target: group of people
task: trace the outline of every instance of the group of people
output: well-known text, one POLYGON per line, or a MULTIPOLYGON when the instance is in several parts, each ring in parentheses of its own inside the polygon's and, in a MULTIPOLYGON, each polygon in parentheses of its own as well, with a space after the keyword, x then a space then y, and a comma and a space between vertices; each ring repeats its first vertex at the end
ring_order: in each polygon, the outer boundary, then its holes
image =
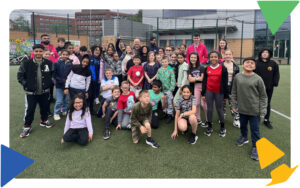
POLYGON ((270 103, 274 87, 278 86, 279 78, 279 67, 272 59, 272 52, 264 48, 258 55, 258 59, 244 58, 242 66, 244 72, 239 71, 239 66, 234 62, 233 53, 228 46, 226 40, 222 39, 218 49, 208 53, 205 45, 200 42, 200 35, 196 33, 192 36, 194 43, 186 49, 187 46, 159 48, 156 44, 155 38, 151 38, 149 46, 141 46, 140 39, 134 39, 132 47, 122 42, 122 37, 118 38, 115 45, 111 43, 105 46, 92 46, 89 53, 87 47, 81 45, 79 54, 74 52, 74 46, 62 38, 58 38, 58 47, 54 48, 50 41, 49 35, 45 34, 41 36, 41 44, 34 45, 31 59, 21 64, 17 75, 19 83, 24 87, 25 95, 25 122, 20 137, 25 138, 31 133, 36 105, 39 104, 41 117, 40 125, 49 128, 55 126, 48 119, 52 114, 50 110, 50 105, 53 100, 53 89, 55 85, 56 97, 53 115, 54 121, 59 121, 61 116, 66 116, 64 134, 61 142, 76 142, 84 146, 93 139, 93 129, 91 115, 104 119, 104 127, 103 136, 105 140, 111 137, 110 128, 112 124, 117 129, 131 130, 133 143, 137 144, 142 134, 147 134, 146 143, 154 148, 160 147, 158 143, 153 139, 151 129, 159 128, 160 119, 165 119, 167 124, 174 122, 174 129, 170 136, 174 139, 178 136, 178 133, 187 134, 189 125, 192 128, 188 143, 195 144, 198 138, 197 133, 198 125, 206 128, 204 134, 210 136, 213 131, 213 120, 214 102, 219 120, 216 124, 220 124, 219 137, 226 137, 225 119, 226 113, 226 104, 228 100, 232 117, 233 125, 241 129, 241 136, 236 143, 239 147, 248 142, 248 121, 250 125, 252 143, 251 158, 258 160, 256 142, 260 137, 260 118, 264 118, 264 123, 268 128, 272 128, 270 121, 270 103), (94 104, 100 105, 99 110, 95 111, 94 104), (202 120, 201 116, 201 107, 204 113, 202 120), (163 118, 158 116, 162 110, 163 118))

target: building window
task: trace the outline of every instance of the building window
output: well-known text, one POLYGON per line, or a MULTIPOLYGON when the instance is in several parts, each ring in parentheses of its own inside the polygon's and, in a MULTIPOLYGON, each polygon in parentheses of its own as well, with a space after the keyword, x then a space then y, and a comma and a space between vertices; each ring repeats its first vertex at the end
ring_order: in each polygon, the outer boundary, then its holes
POLYGON ((160 45, 159 46, 163 48, 165 48, 167 43, 167 40, 160 40, 160 45))

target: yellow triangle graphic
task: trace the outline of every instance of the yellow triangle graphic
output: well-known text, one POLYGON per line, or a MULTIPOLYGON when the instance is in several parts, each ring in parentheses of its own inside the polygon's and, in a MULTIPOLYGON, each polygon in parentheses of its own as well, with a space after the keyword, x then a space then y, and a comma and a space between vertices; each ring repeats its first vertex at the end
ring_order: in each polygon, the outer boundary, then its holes
POLYGON ((262 138, 256 142, 257 150, 259 158, 259 160, 261 168, 262 169, 266 168, 268 166, 279 159, 285 155, 284 152, 283 152, 268 140, 266 138, 262 138))

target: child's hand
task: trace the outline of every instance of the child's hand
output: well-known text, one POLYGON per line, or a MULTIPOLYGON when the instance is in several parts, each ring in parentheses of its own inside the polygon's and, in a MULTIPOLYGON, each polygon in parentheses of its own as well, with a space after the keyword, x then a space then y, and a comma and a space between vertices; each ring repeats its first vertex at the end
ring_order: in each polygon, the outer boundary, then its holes
POLYGON ((113 119, 112 117, 110 120, 110 125, 112 123, 113 119))
POLYGON ((177 138, 175 137, 178 136, 178 131, 176 130, 174 130, 171 136, 172 140, 173 139, 177 138))
POLYGON ((182 92, 181 88, 179 88, 179 89, 179 93, 181 96, 182 92))
POLYGON ((103 112, 102 118, 105 118, 105 112, 103 110, 102 114, 103 112))
POLYGON ((86 99, 88 99, 88 93, 86 93, 85 96, 86 99))
POLYGON ((202 96, 202 100, 205 101, 206 101, 206 97, 204 96, 202 96))
POLYGON ((64 139, 62 137, 61 142, 62 143, 64 143, 64 139))
POLYGON ((261 119, 264 119, 264 116, 260 116, 261 119))
POLYGON ((147 79, 148 83, 151 83, 153 81, 151 79, 147 79))
POLYGON ((89 134, 89 139, 88 137, 89 142, 91 142, 93 138, 93 134, 89 134))
POLYGON ((119 123, 116 128, 116 130, 117 130, 121 129, 121 125, 119 123))
POLYGON ((178 120, 182 118, 183 115, 181 113, 180 116, 179 115, 178 120))
POLYGON ((161 95, 161 99, 164 100, 166 99, 166 96, 165 95, 161 95))
POLYGON ((232 111, 236 113, 237 112, 236 108, 232 108, 232 111))
POLYGON ((68 95, 69 91, 68 93, 68 89, 65 89, 64 92, 65 95, 68 95))

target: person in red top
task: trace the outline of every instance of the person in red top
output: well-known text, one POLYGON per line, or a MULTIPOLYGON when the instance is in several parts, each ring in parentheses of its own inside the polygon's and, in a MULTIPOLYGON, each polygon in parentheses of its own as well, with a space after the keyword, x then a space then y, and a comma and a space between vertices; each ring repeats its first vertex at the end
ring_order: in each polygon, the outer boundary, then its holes
POLYGON ((204 64, 206 63, 208 59, 207 58, 207 49, 205 45, 200 42, 200 35, 198 33, 194 33, 193 38, 194 43, 190 46, 189 47, 186 53, 186 61, 189 65, 189 57, 190 53, 194 52, 198 53, 200 59, 200 63, 204 64))
POLYGON ((140 66, 141 60, 139 56, 134 56, 133 59, 134 66, 133 66, 129 69, 127 73, 128 77, 128 81, 130 82, 130 91, 132 91, 136 94, 135 95, 137 99, 139 95, 139 93, 142 89, 143 84, 144 74, 143 66, 141 64, 140 66))
MULTIPOLYGON (((48 34, 44 34, 42 35, 41 36, 41 42, 40 44, 44 46, 45 49, 49 49, 50 51, 50 55, 49 60, 53 63, 57 62, 57 61, 59 58, 59 56, 57 52, 55 47, 51 44, 50 43, 50 39, 48 34)), ((34 56, 33 52, 32 54, 31 52, 31 58, 35 57, 34 56)))
POLYGON ((121 84, 122 93, 119 98, 118 101, 117 105, 118 113, 118 124, 116 128, 117 130, 120 129, 131 129, 131 121, 130 123, 131 110, 135 103, 136 99, 135 95, 133 91, 129 91, 129 85, 128 81, 123 81, 121 84))
POLYGON ((226 67, 218 63, 219 61, 219 54, 217 51, 213 51, 209 53, 209 60, 212 64, 206 68, 204 72, 203 86, 202 91, 203 100, 206 100, 207 106, 207 121, 208 127, 206 131, 204 133, 205 135, 210 136, 213 131, 212 127, 213 107, 214 101, 216 104, 216 109, 219 117, 221 128, 219 132, 219 136, 224 137, 225 137, 226 133, 224 117, 223 101, 227 99, 228 99, 228 95, 229 93, 227 83, 228 85, 228 73, 226 67))

